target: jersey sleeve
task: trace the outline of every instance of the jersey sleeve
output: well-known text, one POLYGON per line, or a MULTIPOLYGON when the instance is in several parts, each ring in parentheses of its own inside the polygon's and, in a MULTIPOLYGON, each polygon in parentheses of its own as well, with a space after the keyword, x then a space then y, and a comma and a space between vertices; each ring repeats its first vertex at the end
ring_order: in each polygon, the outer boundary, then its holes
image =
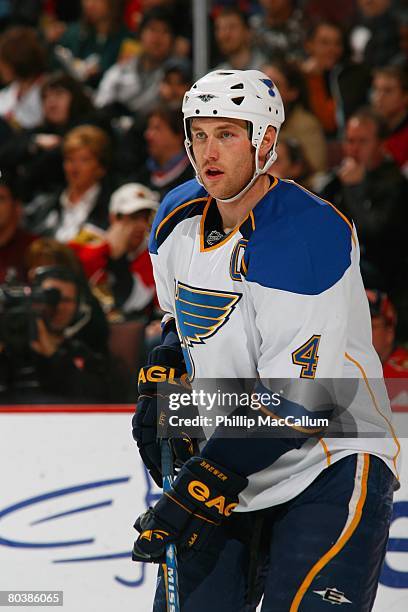
POLYGON ((293 197, 304 199, 304 209, 301 214, 290 215, 271 226, 262 223, 259 231, 255 231, 244 256, 246 273, 243 283, 245 295, 245 314, 256 356, 257 368, 260 378, 293 378, 338 377, 342 375, 350 299, 350 282, 352 266, 358 256, 352 225, 329 204, 312 195, 295 193, 293 197))
POLYGON ((166 195, 161 203, 153 223, 149 241, 149 251, 152 263, 159 305, 163 311, 174 316, 174 280, 169 273, 169 261, 174 243, 174 231, 177 225, 188 216, 201 210, 206 199, 204 189, 193 179, 173 189, 166 195))

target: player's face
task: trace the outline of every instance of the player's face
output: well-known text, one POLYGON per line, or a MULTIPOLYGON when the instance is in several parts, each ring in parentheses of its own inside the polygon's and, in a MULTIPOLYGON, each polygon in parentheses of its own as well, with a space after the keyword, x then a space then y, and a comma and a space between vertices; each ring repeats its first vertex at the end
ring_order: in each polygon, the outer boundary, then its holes
POLYGON ((373 84, 372 99, 373 106, 378 113, 386 119, 393 119, 394 117, 399 115, 408 108, 408 93, 404 93, 398 79, 384 74, 379 74, 375 76, 373 84))
POLYGON ((225 199, 231 197, 243 189, 252 178, 254 170, 254 149, 249 139, 246 122, 234 119, 203 118, 193 120, 191 127, 193 153, 202 182, 209 193, 215 198, 225 199))

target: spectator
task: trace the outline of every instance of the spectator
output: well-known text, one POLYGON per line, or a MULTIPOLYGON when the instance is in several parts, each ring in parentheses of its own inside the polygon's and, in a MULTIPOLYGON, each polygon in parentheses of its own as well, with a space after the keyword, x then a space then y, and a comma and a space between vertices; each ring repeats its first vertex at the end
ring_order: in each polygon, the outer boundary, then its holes
POLYGON ((192 70, 189 61, 177 59, 167 61, 164 67, 164 74, 159 86, 159 95, 164 104, 176 109, 181 109, 182 102, 185 94, 188 91, 192 84, 192 70))
POLYGON ((181 111, 158 105, 149 112, 145 134, 146 145, 149 156, 144 166, 134 173, 132 180, 147 185, 150 189, 158 191, 161 199, 170 190, 187 180, 194 177, 194 172, 186 153, 184 146, 184 138, 183 121, 181 111))
POLYGON ((402 346, 398 346, 396 339, 397 314, 395 309, 387 294, 375 289, 366 289, 371 315, 373 344, 378 354, 383 365, 384 378, 404 378, 408 379, 408 350, 402 346))
POLYGON ((42 0, 3 0, 0 4, 1 16, 1 25, 7 26, 14 25, 19 25, 37 27, 42 11, 42 0))
POLYGON ((382 276, 388 280, 388 289, 395 289, 402 285, 406 286, 405 271, 406 260, 405 233, 408 219, 407 196, 407 183, 394 161, 385 154, 384 144, 385 128, 380 117, 369 109, 362 109, 351 117, 347 123, 344 144, 344 157, 342 163, 330 177, 325 187, 322 191, 322 195, 340 209, 342 213, 354 220, 360 240, 361 251, 366 260, 377 269, 382 276))
POLYGON ((222 9, 215 18, 214 24, 215 28, 215 39, 219 50, 225 61, 220 64, 216 69, 236 69, 240 70, 257 69, 265 62, 265 56, 258 50, 252 47, 251 32, 247 16, 238 9, 230 7, 222 9))
POLYGON ((43 17, 50 21, 57 20, 60 22, 72 22, 78 20, 81 14, 81 0, 52 0, 46 2, 43 11, 43 17))
POLYGON ((305 75, 310 108, 320 121, 328 138, 334 138, 342 134, 346 119, 362 105, 366 103, 370 80, 369 72, 362 66, 350 63, 347 58, 342 30, 339 25, 329 22, 319 22, 312 26, 308 34, 305 46, 308 56, 303 65, 303 70, 305 75))
POLYGON ((142 314, 150 318, 155 298, 155 286, 150 258, 147 248, 147 240, 153 213, 158 209, 158 196, 141 184, 129 183, 121 187, 112 194, 110 205, 110 224, 105 236, 95 235, 95 240, 85 245, 73 244, 95 293, 104 305, 105 312, 114 310, 123 312, 126 317, 134 317, 142 314))
POLYGON ((280 136, 279 142, 277 146, 277 150, 278 156, 276 161, 273 166, 273 175, 280 178, 293 180, 307 187, 312 187, 310 167, 307 161, 301 146, 296 140, 280 136))
POLYGON ((312 23, 315 21, 323 19, 326 20, 333 21, 341 25, 348 27, 354 23, 356 16, 356 0, 332 0, 328 3, 327 0, 301 0, 299 4, 303 7, 304 13, 304 17, 307 23, 312 23))
POLYGON ((126 4, 125 17, 125 21, 131 31, 137 32, 139 27, 143 20, 143 15, 152 9, 161 7, 166 9, 169 13, 174 23, 175 31, 175 55, 179 57, 185 58, 189 57, 191 49, 192 25, 191 20, 191 0, 128 0, 126 4))
POLYGON ((408 9, 398 15, 399 29, 399 51, 397 55, 393 58, 392 63, 393 64, 400 66, 406 70, 408 69, 408 9))
POLYGON ((90 289, 80 261, 70 247, 60 243, 54 239, 50 238, 39 238, 32 242, 27 251, 25 260, 28 278, 32 284, 38 269, 44 267, 61 267, 69 271, 76 276, 81 286, 81 292, 91 309, 91 315, 89 320, 78 332, 77 337, 94 351, 104 353, 107 351, 109 330, 105 316, 98 301, 93 295, 90 289))
POLYGON ((278 88, 285 106, 285 121, 280 132, 281 136, 297 140, 301 146, 312 172, 323 172, 327 170, 327 147, 322 127, 319 121, 307 108, 308 101, 305 81, 301 71, 296 63, 283 60, 275 59, 262 66, 262 71, 269 76, 278 88))
POLYGON ((25 263, 25 255, 29 246, 37 237, 19 226, 22 212, 20 202, 16 190, 15 182, 12 177, 1 171, 0 178, 0 284, 5 282, 6 278, 12 277, 12 279, 21 282, 26 280, 26 275, 27 271, 25 263))
MULTIPOLYGON (((32 285, 38 295, 41 291, 41 297, 33 298, 37 306, 31 313, 33 320, 33 331, 26 325, 18 329, 14 328, 14 335, 6 334, 4 350, 0 354, 0 386, 1 390, 29 391, 31 401, 36 395, 62 401, 111 401, 113 393, 112 369, 108 355, 102 355, 94 352, 76 337, 77 331, 89 319, 89 306, 84 299, 77 277, 65 268, 48 267, 38 269, 32 285)), ((12 319, 13 313, 8 311, 8 320, 12 319)))
POLYGON ((104 107, 110 105, 120 105, 128 111, 145 113, 157 99, 159 88, 163 75, 163 64, 171 55, 174 43, 174 35, 173 24, 167 12, 161 9, 154 9, 146 13, 140 26, 141 54, 123 63, 117 63, 108 70, 101 81, 96 93, 95 102, 98 107, 104 107))
POLYGON ((375 110, 386 122, 389 133, 385 143, 387 149, 404 173, 408 176, 408 76, 406 71, 402 67, 394 66, 385 67, 377 69, 374 74, 372 93, 372 103, 375 110))
POLYGON ((63 183, 62 155, 61 146, 63 137, 71 128, 80 123, 86 123, 96 117, 92 102, 83 89, 80 83, 68 75, 58 71, 46 78, 41 88, 41 95, 43 119, 42 123, 34 129, 21 130, 0 145, 0 166, 16 172, 23 201, 27 201, 40 191, 49 192, 56 188, 63 183))
POLYGON ((126 40, 130 38, 131 34, 123 24, 123 18, 124 4, 123 0, 82 0, 82 15, 81 20, 68 26, 60 37, 55 41, 57 45, 54 49, 56 56, 61 64, 72 73, 75 77, 91 86, 96 87, 105 72, 120 59, 121 50, 126 40))
POLYGON ((101 229, 106 229, 108 222, 108 206, 110 195, 112 191, 111 182, 107 174, 111 156, 110 142, 107 134, 99 128, 93 126, 83 125, 75 128, 66 135, 63 142, 63 158, 66 186, 61 193, 57 193, 44 197, 35 198, 26 208, 27 224, 36 229, 37 233, 54 237, 61 242, 66 242, 74 240, 86 240, 86 228, 88 223, 101 229))
POLYGON ((392 0, 358 0, 357 2, 361 15, 355 26, 351 31, 350 42, 353 53, 353 59, 358 62, 362 62, 370 68, 383 66, 389 63, 399 52, 399 35, 398 22, 392 11, 392 0))
POLYGON ((302 11, 297 7, 297 3, 293 0, 260 0, 260 4, 263 9, 263 14, 256 14, 251 19, 250 24, 254 32, 254 42, 259 49, 268 56, 275 59, 278 57, 289 59, 299 58, 303 56, 303 34, 302 11))
POLYGON ((45 67, 46 57, 45 50, 38 40, 36 32, 32 28, 15 26, 3 33, 0 38, 0 78, 6 86, 0 92, 0 117, 2 117, 14 127, 32 128, 40 124, 42 120, 41 87, 45 67))

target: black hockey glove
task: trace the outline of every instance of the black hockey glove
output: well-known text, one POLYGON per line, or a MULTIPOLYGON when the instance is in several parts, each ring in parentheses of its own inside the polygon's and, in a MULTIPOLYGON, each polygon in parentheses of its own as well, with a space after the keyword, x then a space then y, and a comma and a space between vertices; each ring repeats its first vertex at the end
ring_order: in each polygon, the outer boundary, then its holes
MULTIPOLYGON (((169 414, 168 403, 168 396, 177 392, 187 392, 188 386, 186 381, 186 370, 181 350, 167 345, 160 345, 150 353, 148 365, 141 368, 139 375, 139 397, 132 421, 132 434, 137 443, 140 455, 150 474, 158 486, 162 487, 161 457, 160 441, 157 437, 157 422, 160 417, 164 422, 169 414), (182 384, 187 385, 185 389, 182 384)), ((186 461, 198 452, 198 441, 185 434, 180 437, 169 439, 173 454, 173 461, 178 468, 186 461)))
POLYGON ((137 519, 134 526, 140 534, 134 545, 132 559, 136 561, 159 563, 164 562, 166 543, 176 543, 178 553, 185 556, 187 552, 197 552, 203 548, 207 539, 221 523, 224 519, 228 518, 238 503, 238 495, 248 484, 247 478, 240 476, 209 460, 194 456, 183 467, 168 493, 164 493, 154 507, 149 509, 137 519))

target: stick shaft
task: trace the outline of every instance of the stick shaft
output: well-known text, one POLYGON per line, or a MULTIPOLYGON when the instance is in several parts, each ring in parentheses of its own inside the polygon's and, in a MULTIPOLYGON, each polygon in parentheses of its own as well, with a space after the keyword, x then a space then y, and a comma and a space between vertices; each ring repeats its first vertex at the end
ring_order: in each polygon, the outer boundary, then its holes
MULTIPOLYGON (((178 589, 177 554, 176 548, 174 544, 168 544, 166 547, 166 563, 162 565, 165 578, 167 608, 167 612, 180 612, 179 596, 178 589)), ((174 478, 172 454, 168 440, 163 439, 161 443, 161 459, 163 479, 163 492, 169 492, 174 478)))

